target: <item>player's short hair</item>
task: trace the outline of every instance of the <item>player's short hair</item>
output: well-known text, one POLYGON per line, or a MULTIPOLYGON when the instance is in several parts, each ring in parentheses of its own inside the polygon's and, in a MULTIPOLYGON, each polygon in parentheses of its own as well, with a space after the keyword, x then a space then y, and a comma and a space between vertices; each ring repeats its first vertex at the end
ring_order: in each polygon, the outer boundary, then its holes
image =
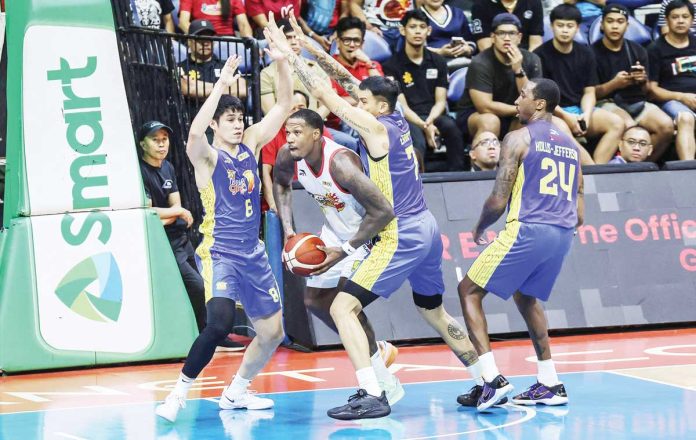
POLYGON ((688 0, 672 0, 665 8, 664 15, 666 19, 674 9, 679 9, 685 7, 687 8, 691 16, 694 17, 695 9, 692 3, 688 0))
POLYGON ((346 31, 352 29, 356 29, 360 30, 362 36, 364 37, 366 32, 366 26, 365 22, 356 17, 343 17, 338 21, 335 29, 338 37, 339 37, 346 31))
POLYGON ((396 106, 397 99, 400 92, 399 86, 396 81, 380 76, 373 76, 365 79, 360 83, 359 88, 361 90, 369 90, 375 97, 384 101, 388 104, 389 110, 393 112, 396 106))
POLYGON ((579 25, 582 21, 582 16, 580 11, 575 5, 569 4, 561 4, 553 8, 550 15, 550 20, 552 24, 556 20, 570 20, 574 21, 579 25))
POLYGON ((414 9, 406 12, 400 21, 400 24, 405 27, 408 23, 412 19, 423 22, 429 25, 429 21, 428 17, 423 10, 419 9, 414 9))
POLYGON ((290 115, 289 119, 300 119, 304 121, 306 125, 313 129, 318 129, 322 134, 324 129, 324 123, 322 118, 316 111, 309 109, 300 109, 290 115))
POLYGON ((551 113, 552 113, 560 101, 560 91, 558 85, 552 80, 545 78, 537 78, 530 80, 534 85, 532 91, 534 99, 546 99, 546 104, 545 111, 551 113))
POLYGON ((215 112, 213 116, 213 120, 219 122, 219 118, 228 110, 244 113, 245 109, 244 105, 240 99, 234 96, 228 95, 222 95, 219 101, 215 112))

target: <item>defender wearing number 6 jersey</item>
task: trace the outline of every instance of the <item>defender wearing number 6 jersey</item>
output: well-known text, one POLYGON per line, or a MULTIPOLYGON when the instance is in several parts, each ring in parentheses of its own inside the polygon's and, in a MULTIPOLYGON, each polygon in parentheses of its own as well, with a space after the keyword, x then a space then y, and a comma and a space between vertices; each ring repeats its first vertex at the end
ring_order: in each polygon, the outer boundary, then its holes
POLYGON ((459 293, 466 325, 479 357, 484 384, 475 386, 466 394, 459 396, 458 401, 463 404, 475 401, 478 410, 482 411, 502 400, 513 388, 497 369, 490 347, 482 301, 488 290, 504 299, 514 296, 515 302, 527 325, 538 359, 537 383, 511 400, 514 404, 533 405, 539 403, 550 405, 566 404, 568 400, 563 384, 559 381, 551 357, 546 318, 542 307, 537 300, 547 300, 571 245, 575 228, 582 224, 584 211, 583 184, 578 149, 573 141, 550 121, 561 96, 558 87, 551 79, 533 79, 525 85, 515 103, 521 122, 527 126, 509 133, 503 141, 499 166, 493 191, 487 200, 474 231, 474 239, 479 244, 485 244, 484 231, 497 220, 508 205, 508 214, 505 228, 498 236, 478 257, 459 286, 459 293))

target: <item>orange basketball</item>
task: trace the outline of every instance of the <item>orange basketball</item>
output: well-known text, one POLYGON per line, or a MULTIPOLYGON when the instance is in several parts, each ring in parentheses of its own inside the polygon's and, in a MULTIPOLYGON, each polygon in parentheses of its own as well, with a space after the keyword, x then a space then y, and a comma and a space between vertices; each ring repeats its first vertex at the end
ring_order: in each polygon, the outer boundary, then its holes
POLYGON ((324 262, 326 258, 326 253, 316 248, 319 246, 325 246, 324 242, 317 236, 310 233, 299 233, 288 240, 284 248, 282 256, 282 260, 287 270, 297 275, 307 277, 315 270, 316 266, 324 262))

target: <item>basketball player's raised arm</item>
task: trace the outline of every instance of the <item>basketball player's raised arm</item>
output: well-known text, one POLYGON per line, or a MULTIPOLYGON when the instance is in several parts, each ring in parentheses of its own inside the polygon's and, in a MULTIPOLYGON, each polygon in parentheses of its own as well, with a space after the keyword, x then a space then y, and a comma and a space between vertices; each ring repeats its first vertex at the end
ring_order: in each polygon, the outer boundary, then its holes
POLYGON ((522 155, 526 148, 530 140, 528 129, 520 129, 509 133, 505 137, 501 145, 501 150, 499 163, 493 190, 485 202, 479 219, 474 231, 474 241, 480 244, 485 244, 482 237, 486 229, 498 220, 505 210, 511 194, 513 186, 517 177, 518 170, 522 155))
MULTIPOLYGON (((395 217, 393 207, 378 188, 363 171, 359 157, 351 152, 343 152, 335 155, 329 166, 330 173, 335 183, 350 193, 365 210, 365 215, 356 233, 349 241, 351 248, 358 248, 378 235, 395 217)), ((341 247, 323 248, 327 255, 326 259, 311 275, 320 275, 347 255, 341 247)))
MULTIPOLYGON (((188 156, 195 169, 199 170, 205 164, 214 165, 213 160, 215 151, 209 144, 205 133, 213 117, 219 101, 222 95, 226 93, 230 86, 235 83, 239 77, 237 70, 240 63, 240 58, 236 55, 232 55, 228 59, 222 69, 218 80, 215 84, 210 94, 203 104, 191 123, 186 150, 188 156)), ((204 177, 201 181, 208 181, 204 177)))
POLYGON ((293 14, 291 13, 290 22, 297 37, 301 43, 303 48, 309 52, 316 60, 319 65, 332 79, 336 80, 343 89, 354 99, 358 99, 357 91, 359 84, 359 80, 352 75, 348 70, 327 52, 318 48, 316 45, 310 43, 304 33, 293 14))
POLYGON ((277 64, 278 78, 277 100, 275 103, 261 120, 247 129, 244 134, 243 143, 253 150, 258 161, 262 147, 273 139, 278 132, 283 126, 292 106, 292 86, 291 71, 287 59, 283 53, 277 49, 273 43, 269 41, 269 47, 264 50, 273 60, 277 64))
POLYGON ((292 201, 292 182, 295 168, 295 164, 291 157, 287 144, 280 149, 276 158, 276 163, 273 174, 273 193, 276 204, 278 214, 280 218, 284 233, 284 239, 286 240, 295 234, 293 224, 292 201))
POLYGON ((296 55, 288 43, 284 33, 277 26, 274 20, 270 17, 269 24, 264 31, 267 41, 273 42, 278 49, 284 53, 298 77, 314 97, 327 107, 330 111, 357 131, 363 139, 371 157, 381 157, 389 153, 389 142, 386 128, 373 115, 366 111, 352 106, 337 94, 329 84, 321 80, 304 61, 301 57, 296 55))

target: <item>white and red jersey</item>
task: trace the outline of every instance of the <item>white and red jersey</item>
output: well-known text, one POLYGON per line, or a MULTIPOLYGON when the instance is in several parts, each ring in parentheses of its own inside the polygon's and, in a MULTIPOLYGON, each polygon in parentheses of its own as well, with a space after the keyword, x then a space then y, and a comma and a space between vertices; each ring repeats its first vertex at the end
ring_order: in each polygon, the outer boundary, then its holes
POLYGON ((353 196, 334 181, 330 171, 330 164, 336 154, 345 150, 351 154, 356 154, 351 150, 338 144, 330 139, 323 137, 323 150, 322 161, 320 169, 314 170, 303 160, 297 162, 297 170, 298 180, 319 205, 325 216, 324 228, 334 233, 338 239, 344 242, 353 237, 357 231, 365 214, 365 209, 357 202, 353 196))

